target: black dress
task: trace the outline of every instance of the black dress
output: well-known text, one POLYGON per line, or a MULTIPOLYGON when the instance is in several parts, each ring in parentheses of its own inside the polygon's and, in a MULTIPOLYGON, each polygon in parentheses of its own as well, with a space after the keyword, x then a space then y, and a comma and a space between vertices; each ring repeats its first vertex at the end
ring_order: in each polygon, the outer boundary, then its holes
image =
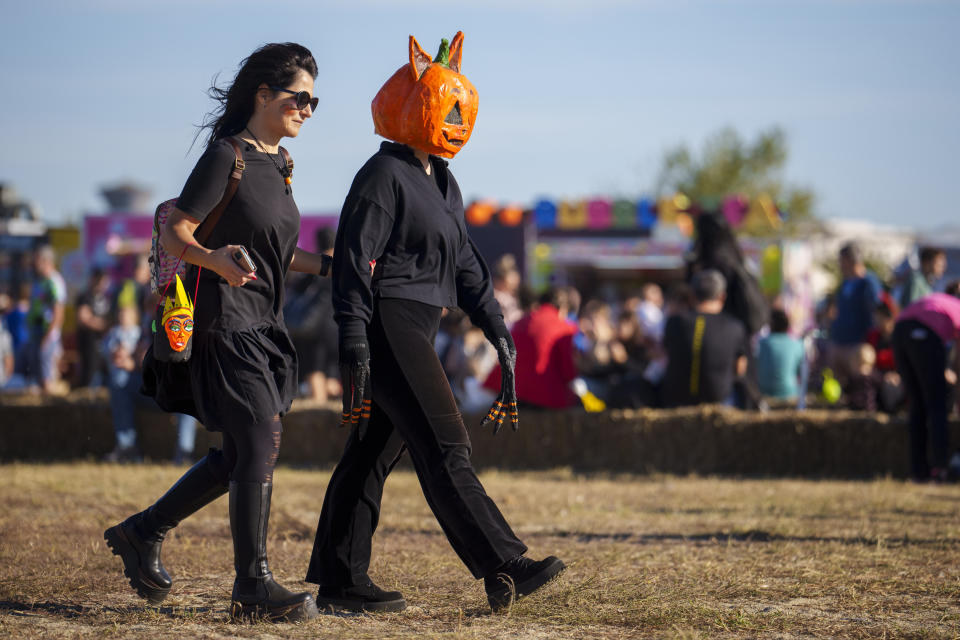
MULTIPOLYGON (((228 244, 244 245, 257 267, 257 279, 241 287, 232 287, 217 273, 192 266, 187 273, 185 287, 192 296, 199 270, 199 288, 195 303, 195 325, 191 359, 183 365, 156 362, 149 353, 144 363, 144 393, 154 397, 163 410, 191 414, 212 431, 230 431, 234 425, 265 422, 288 411, 297 390, 297 356, 283 321, 283 283, 297 244, 300 222, 300 213, 278 170, 280 155, 268 156, 243 142, 245 169, 237 191, 207 241, 206 248, 215 249, 228 244)), ((235 157, 233 147, 223 139, 212 144, 199 160, 178 199, 178 208, 201 222, 222 198, 235 157)))

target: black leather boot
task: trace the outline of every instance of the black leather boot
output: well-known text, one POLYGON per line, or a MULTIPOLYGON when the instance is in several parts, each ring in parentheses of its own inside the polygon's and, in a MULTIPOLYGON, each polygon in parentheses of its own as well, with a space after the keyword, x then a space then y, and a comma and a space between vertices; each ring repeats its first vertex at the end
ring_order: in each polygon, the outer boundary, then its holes
POLYGON ((497 611, 508 606, 518 599, 531 594, 561 573, 565 568, 564 563, 553 555, 539 561, 534 561, 522 555, 509 561, 484 578, 488 601, 493 611, 497 611))
POLYGON ((113 554, 120 556, 124 565, 124 573, 133 589, 151 604, 156 605, 163 601, 171 589, 172 581, 161 561, 161 546, 167 532, 185 518, 227 492, 227 487, 220 483, 210 471, 204 458, 188 470, 159 500, 145 510, 106 530, 104 537, 113 554))
POLYGON ((319 615, 313 598, 308 592, 293 593, 275 582, 268 566, 266 550, 266 541, 273 483, 245 482, 231 482, 229 486, 230 522, 234 545, 236 577, 232 594, 231 615, 234 619, 253 618, 289 622, 312 619, 319 615))

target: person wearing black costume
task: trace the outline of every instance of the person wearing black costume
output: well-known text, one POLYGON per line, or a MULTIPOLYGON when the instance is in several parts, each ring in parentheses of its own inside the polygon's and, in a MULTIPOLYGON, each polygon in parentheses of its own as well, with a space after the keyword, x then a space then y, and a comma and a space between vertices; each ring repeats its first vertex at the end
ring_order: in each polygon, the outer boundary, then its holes
POLYGON ((294 43, 264 45, 244 61, 229 89, 211 88, 211 93, 221 104, 204 125, 210 129, 207 148, 191 174, 160 237, 166 251, 192 264, 185 281, 198 281, 192 356, 185 364, 160 363, 148 355, 144 363, 144 392, 154 397, 164 410, 192 414, 209 429, 223 432, 223 449, 212 449, 153 505, 104 532, 114 553, 121 556, 131 586, 152 604, 160 603, 170 590, 171 580, 159 559, 164 534, 186 517, 227 492, 236 571, 230 614, 235 618, 262 617, 272 620, 302 620, 319 615, 309 593, 292 593, 274 581, 267 562, 266 537, 272 490, 272 475, 279 451, 282 417, 290 408, 297 384, 297 358, 282 319, 283 281, 288 270, 318 273, 324 270, 322 257, 296 249, 301 218, 290 188, 290 164, 284 162, 277 146, 281 138, 295 136, 318 102, 312 95, 317 66, 309 50, 294 43), (241 147, 245 169, 234 196, 203 247, 197 243, 194 232, 222 197, 236 159, 235 143, 241 147), (239 265, 232 256, 240 246, 245 247, 256 266, 255 273, 239 265))
MULTIPOLYGON (((513 428, 518 428, 514 379, 516 351, 492 289, 490 272, 466 232, 462 195, 446 161, 416 146, 385 141, 355 176, 342 210, 335 243, 333 270, 333 304, 338 325, 344 400, 343 422, 352 426, 343 455, 328 484, 306 580, 320 585, 316 602, 322 610, 395 611, 406 607, 401 592, 381 590, 368 575, 372 537, 378 524, 384 480, 407 449, 427 501, 453 548, 475 578, 484 578, 489 604, 496 610, 544 585, 565 568, 553 555, 536 563, 523 555, 528 548, 517 538, 492 500, 487 496, 470 463, 470 443, 466 427, 433 346, 444 307, 461 307, 497 349, 503 372, 501 394, 484 422, 493 421, 495 434, 508 415, 513 428)), ((411 37, 411 49, 423 61, 418 73, 425 73, 430 60, 411 37)), ((450 69, 459 68, 459 33, 450 56, 450 69)), ((411 71, 408 64, 395 77, 411 71)))

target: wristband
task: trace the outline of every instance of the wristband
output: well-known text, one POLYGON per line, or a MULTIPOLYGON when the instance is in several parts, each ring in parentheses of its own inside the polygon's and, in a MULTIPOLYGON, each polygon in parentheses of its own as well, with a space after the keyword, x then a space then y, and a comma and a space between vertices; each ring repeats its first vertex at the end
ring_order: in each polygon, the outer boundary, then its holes
POLYGON ((321 267, 319 271, 318 270, 318 275, 325 277, 329 275, 331 271, 333 260, 331 256, 322 253, 321 258, 321 267))

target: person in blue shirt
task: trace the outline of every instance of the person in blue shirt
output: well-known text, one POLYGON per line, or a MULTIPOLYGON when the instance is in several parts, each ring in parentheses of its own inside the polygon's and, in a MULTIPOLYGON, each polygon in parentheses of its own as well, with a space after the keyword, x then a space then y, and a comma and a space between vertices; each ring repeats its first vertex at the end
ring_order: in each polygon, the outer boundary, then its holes
POLYGON ((790 399, 797 398, 801 392, 798 384, 805 359, 803 345, 800 340, 789 335, 789 320, 786 313, 780 309, 772 309, 770 320, 770 334, 759 341, 757 356, 757 371, 760 390, 766 396, 779 399, 790 399))
POLYGON ((866 341, 868 331, 873 326, 873 312, 881 298, 882 288, 878 278, 867 270, 863 260, 862 249, 854 242, 849 242, 842 247, 839 253, 839 263, 842 276, 842 282, 835 295, 836 315, 830 328, 831 352, 830 361, 836 375, 843 382, 848 372, 852 351, 866 341))

